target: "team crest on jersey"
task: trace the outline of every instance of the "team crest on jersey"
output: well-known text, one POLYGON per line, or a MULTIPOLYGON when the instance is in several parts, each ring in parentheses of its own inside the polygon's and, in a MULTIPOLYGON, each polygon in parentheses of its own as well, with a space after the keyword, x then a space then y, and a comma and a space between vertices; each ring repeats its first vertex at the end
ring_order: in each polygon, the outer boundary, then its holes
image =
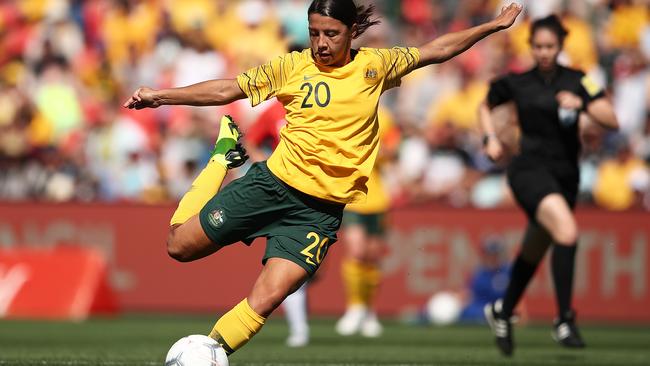
POLYGON ((364 69, 364 77, 365 81, 372 83, 376 82, 378 78, 378 69, 372 66, 369 66, 364 69))
POLYGON ((226 217, 222 209, 218 209, 211 211, 208 217, 209 224, 216 228, 219 228, 224 224, 226 217))

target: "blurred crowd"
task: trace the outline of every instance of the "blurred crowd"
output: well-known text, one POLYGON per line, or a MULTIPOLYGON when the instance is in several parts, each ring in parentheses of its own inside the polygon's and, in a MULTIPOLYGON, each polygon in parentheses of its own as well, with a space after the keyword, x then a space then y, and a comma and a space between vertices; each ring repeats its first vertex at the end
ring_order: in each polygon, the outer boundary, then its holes
MULTIPOLYGON (((278 113, 263 113, 278 107, 271 101, 252 109, 245 99, 224 107, 194 107, 170 106, 133 112, 120 106, 137 87, 144 85, 156 88, 182 86, 208 79, 230 78, 289 50, 308 47, 307 0, 22 0, 0 2, 0 200, 78 201, 135 201, 149 203, 173 202, 181 197, 207 160, 223 114, 231 114, 245 130, 257 124, 276 125, 278 113)), ((510 31, 492 36, 451 62, 421 69, 404 78, 401 86, 383 97, 384 118, 390 118, 399 130, 398 150, 387 158, 383 173, 396 206, 431 201, 458 207, 490 208, 513 205, 504 177, 504 164, 494 164, 483 156, 476 109, 486 93, 490 80, 509 71, 522 71, 532 66, 528 46, 528 29, 531 19, 554 13, 561 15, 569 34, 560 62, 583 70, 608 91, 622 127, 618 133, 605 133, 587 119, 582 119, 581 202, 614 210, 650 208, 650 2, 646 0, 528 0, 524 15, 510 31)), ((420 45, 446 32, 463 29, 492 19, 506 0, 375 0, 382 24, 371 29, 355 46, 420 45)), ((516 117, 508 106, 494 110, 500 125, 499 135, 516 154, 516 117)))

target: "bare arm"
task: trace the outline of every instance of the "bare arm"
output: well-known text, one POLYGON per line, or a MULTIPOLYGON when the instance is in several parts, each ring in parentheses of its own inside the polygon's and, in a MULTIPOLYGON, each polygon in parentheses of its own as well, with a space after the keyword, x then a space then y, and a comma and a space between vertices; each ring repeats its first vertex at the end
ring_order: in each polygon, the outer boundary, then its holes
POLYGON ((247 98, 245 94, 240 88, 236 79, 220 79, 206 81, 184 87, 155 90, 146 87, 142 87, 136 90, 132 96, 123 105, 123 107, 132 109, 153 108, 163 105, 180 105, 203 106, 225 105, 239 99, 247 98))
POLYGON ((603 127, 609 129, 618 130, 619 126, 612 104, 608 100, 604 98, 599 98, 588 104, 586 110, 587 113, 591 118, 593 120, 603 127))
POLYGON ((490 112, 490 110, 485 101, 479 106, 479 122, 484 136, 483 147, 486 154, 492 161, 499 161, 503 155, 503 149, 501 143, 497 137, 496 131, 492 119, 490 112))
POLYGON ((420 61, 417 67, 421 67, 432 64, 444 62, 465 51, 482 39, 493 33, 510 27, 522 9, 521 5, 513 3, 508 6, 503 8, 500 14, 492 21, 461 31, 446 34, 420 47, 420 61))

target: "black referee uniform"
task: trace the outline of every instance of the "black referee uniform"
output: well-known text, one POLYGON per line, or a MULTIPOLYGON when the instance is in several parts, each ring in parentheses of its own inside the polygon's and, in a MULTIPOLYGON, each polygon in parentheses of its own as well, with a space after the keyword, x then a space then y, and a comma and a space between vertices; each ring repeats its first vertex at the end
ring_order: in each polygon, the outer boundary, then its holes
POLYGON ((581 149, 578 121, 579 111, 560 111, 556 96, 561 91, 569 91, 581 97, 585 109, 591 101, 605 96, 603 91, 587 79, 581 71, 559 66, 551 77, 544 75, 536 68, 520 74, 509 74, 491 83, 487 98, 489 108, 511 101, 515 103, 521 130, 520 153, 509 165, 507 174, 509 183, 516 199, 531 220, 535 222, 535 215, 538 205, 544 197, 552 193, 559 193, 564 197, 571 208, 575 207, 579 181, 578 155, 581 149))

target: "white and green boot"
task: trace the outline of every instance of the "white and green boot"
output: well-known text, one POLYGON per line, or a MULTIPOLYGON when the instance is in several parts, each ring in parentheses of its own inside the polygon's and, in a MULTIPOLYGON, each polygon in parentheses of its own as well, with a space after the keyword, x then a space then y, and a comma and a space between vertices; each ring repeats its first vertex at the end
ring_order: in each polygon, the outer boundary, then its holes
POLYGON ((218 162, 228 169, 236 168, 244 164, 249 157, 246 155, 246 151, 239 141, 243 135, 230 115, 226 115, 222 117, 220 124, 220 131, 209 160, 218 162))

